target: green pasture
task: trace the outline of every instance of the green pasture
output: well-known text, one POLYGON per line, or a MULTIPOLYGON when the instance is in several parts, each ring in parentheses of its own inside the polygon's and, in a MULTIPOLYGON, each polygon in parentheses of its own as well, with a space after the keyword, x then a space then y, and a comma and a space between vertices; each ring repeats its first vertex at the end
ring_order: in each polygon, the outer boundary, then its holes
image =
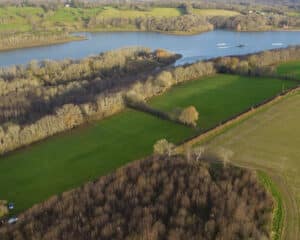
POLYGON ((240 14, 239 12, 235 11, 220 9, 193 9, 193 13, 197 15, 206 16, 223 16, 228 17, 235 16, 240 14))
POLYGON ((191 105, 195 106, 199 113, 199 117, 198 126, 201 130, 205 130, 218 124, 222 121, 231 117, 262 101, 271 97, 279 93, 284 89, 287 89, 296 85, 296 82, 279 80, 277 79, 243 77, 235 75, 215 75, 217 76, 208 77, 176 86, 169 91, 164 95, 153 98, 150 102, 151 105, 156 108, 167 111, 171 111, 177 107, 184 108, 191 105))
POLYGON ((131 110, 128 110, 114 116, 78 129, 51 138, 0 158, 0 199, 3 199, 15 202, 16 206, 16 212, 23 210, 53 195, 81 185, 87 181, 92 180, 113 170, 131 161, 144 157, 152 152, 152 147, 155 142, 162 138, 166 138, 174 142, 178 142, 187 137, 192 133, 192 129, 183 126, 158 119, 149 115, 131 110))
POLYGON ((279 64, 277 67, 277 73, 280 75, 286 76, 290 76, 298 78, 300 81, 300 61, 290 61, 290 62, 279 64))

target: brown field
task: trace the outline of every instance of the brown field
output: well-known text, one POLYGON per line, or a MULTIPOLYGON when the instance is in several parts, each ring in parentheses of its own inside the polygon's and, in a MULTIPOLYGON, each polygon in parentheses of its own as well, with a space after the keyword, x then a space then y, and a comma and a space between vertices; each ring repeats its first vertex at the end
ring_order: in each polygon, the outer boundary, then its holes
POLYGON ((267 173, 278 187, 284 202, 284 225, 282 235, 282 239, 294 240, 299 239, 300 219, 300 130, 299 126, 300 116, 300 91, 292 95, 256 114, 246 121, 231 129, 211 140, 208 144, 208 148, 217 151, 225 149, 233 154, 232 160, 234 164, 250 168, 262 170, 267 173))

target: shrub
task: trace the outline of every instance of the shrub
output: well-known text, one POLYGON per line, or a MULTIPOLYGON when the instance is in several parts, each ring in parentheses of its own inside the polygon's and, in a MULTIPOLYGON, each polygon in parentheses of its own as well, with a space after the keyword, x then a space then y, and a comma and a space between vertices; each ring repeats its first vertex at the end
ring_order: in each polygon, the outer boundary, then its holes
POLYGON ((180 113, 179 120, 183 123, 195 127, 197 126, 197 122, 199 117, 199 114, 194 106, 190 106, 186 108, 180 113))

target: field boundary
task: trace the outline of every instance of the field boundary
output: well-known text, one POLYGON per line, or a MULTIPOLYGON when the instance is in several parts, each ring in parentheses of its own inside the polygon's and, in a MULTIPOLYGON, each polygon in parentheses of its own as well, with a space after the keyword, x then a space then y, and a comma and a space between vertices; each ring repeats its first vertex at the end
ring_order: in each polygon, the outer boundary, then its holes
POLYGON ((273 214, 272 218, 271 231, 271 238, 274 240, 278 240, 282 237, 283 229, 283 225, 285 217, 285 211, 284 209, 282 197, 280 192, 277 186, 276 186, 271 178, 265 171, 261 170, 257 170, 258 175, 261 182, 264 186, 272 195, 274 202, 273 214))
POLYGON ((295 93, 299 91, 300 91, 300 86, 296 86, 275 96, 265 100, 253 106, 238 114, 233 116, 228 119, 223 121, 219 124, 199 134, 199 133, 185 140, 177 145, 177 151, 181 151, 186 148, 186 147, 195 145, 197 143, 201 142, 217 135, 223 132, 223 131, 248 118, 266 107, 270 106, 279 101, 283 98, 287 96, 295 93))

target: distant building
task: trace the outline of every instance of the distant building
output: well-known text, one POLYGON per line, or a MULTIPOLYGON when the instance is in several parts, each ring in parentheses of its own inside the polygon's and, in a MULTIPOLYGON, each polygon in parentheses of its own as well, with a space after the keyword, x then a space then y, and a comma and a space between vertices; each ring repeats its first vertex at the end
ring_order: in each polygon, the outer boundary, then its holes
POLYGON ((65 4, 65 8, 69 8, 70 6, 70 4, 65 4))

